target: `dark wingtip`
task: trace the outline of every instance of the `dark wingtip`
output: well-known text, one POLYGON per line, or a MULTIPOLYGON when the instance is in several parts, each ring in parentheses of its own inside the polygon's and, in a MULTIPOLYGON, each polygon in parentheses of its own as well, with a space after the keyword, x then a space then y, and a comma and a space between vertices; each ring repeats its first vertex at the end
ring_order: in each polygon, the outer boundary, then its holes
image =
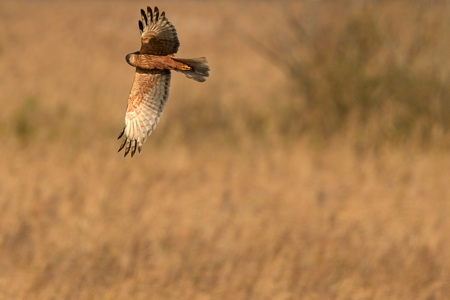
POLYGON ((124 155, 125 158, 127 156, 130 151, 131 144, 130 142, 125 150, 124 155))
POLYGON ((145 21, 145 24, 148 25, 148 21, 147 16, 144 10, 142 9, 140 10, 141 16, 143 21, 145 21))
MULTIPOLYGON (((117 152, 119 152, 124 149, 124 157, 125 157, 130 153, 132 158, 135 155, 136 151, 141 152, 141 145, 138 145, 138 144, 137 140, 130 140, 128 137, 124 138, 122 143, 117 152)), ((119 139, 124 135, 125 127, 120 134, 118 138, 119 139)))
POLYGON ((123 149, 126 144, 126 147, 124 153, 124 157, 126 157, 130 152, 130 156, 133 157, 138 149, 140 153, 140 145, 139 147, 136 140, 133 140, 125 139, 124 142, 120 148, 119 151, 123 149))
POLYGON ((147 6, 147 13, 151 22, 153 22, 153 13, 151 7, 147 6))
POLYGON ((123 136, 125 128, 124 127, 117 139, 119 139, 123 136))
POLYGON ((122 143, 117 152, 119 152, 123 149, 126 144, 126 140, 127 142, 126 138, 122 143))
POLYGON ((158 21, 159 17, 159 9, 156 5, 154 9, 155 15, 155 21, 158 21))
POLYGON ((133 157, 136 152, 137 148, 137 144, 136 140, 133 140, 132 144, 131 157, 133 157))

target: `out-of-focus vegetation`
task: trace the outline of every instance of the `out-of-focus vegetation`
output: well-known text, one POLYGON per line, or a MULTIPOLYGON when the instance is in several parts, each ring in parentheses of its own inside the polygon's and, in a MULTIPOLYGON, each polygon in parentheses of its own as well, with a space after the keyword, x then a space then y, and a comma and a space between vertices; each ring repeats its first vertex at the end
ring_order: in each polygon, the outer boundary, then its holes
POLYGON ((446 1, 233 1, 169 1, 150 3, 139 1, 4 1, 0 1, 0 96, 0 149, 3 158, 0 170, 0 299, 446 299, 449 294, 450 224, 449 86, 450 3, 446 1), (139 9, 149 4, 159 6, 176 27, 181 43, 179 57, 208 57, 212 76, 202 85, 173 73, 169 100, 160 123, 139 154, 128 160, 116 153, 134 70, 124 62, 124 55, 139 49, 138 21, 139 9))
POLYGON ((450 94, 448 53, 450 53, 450 21, 448 17, 449 5, 441 1, 307 1, 284 6, 281 11, 285 14, 278 27, 264 22, 260 27, 267 27, 259 36, 236 27, 237 32, 268 60, 279 66, 288 77, 291 85, 291 97, 278 106, 280 133, 307 135, 323 138, 351 133, 359 146, 371 146, 385 143, 412 142, 424 145, 435 143, 441 144, 444 138, 448 146, 450 122, 450 94))

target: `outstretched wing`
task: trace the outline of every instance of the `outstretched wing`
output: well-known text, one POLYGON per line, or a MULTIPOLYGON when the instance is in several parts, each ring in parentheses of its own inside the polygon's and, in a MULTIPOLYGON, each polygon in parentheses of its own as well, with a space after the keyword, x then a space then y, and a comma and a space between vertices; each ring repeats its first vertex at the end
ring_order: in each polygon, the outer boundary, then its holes
POLYGON ((123 141, 119 151, 125 149, 124 157, 131 151, 132 158, 137 150, 140 152, 142 146, 155 128, 162 114, 163 110, 168 98, 171 74, 169 70, 144 70, 136 68, 135 77, 129 97, 127 111, 125 117, 125 126, 119 137, 119 140, 123 135, 123 141))
POLYGON ((175 28, 167 19, 165 16, 165 12, 159 13, 158 7, 154 7, 154 12, 149 6, 146 13, 142 8, 141 11, 141 20, 139 20, 139 27, 141 34, 141 45, 140 52, 142 53, 156 55, 166 55, 173 54, 177 52, 180 44, 177 35, 175 28))

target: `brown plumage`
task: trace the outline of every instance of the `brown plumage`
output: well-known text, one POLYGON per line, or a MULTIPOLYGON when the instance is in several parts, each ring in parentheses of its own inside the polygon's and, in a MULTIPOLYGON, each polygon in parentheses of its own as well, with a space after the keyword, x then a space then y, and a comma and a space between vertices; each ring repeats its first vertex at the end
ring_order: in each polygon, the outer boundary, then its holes
POLYGON ((156 6, 153 10, 147 6, 147 12, 141 9, 141 19, 138 23, 141 34, 141 47, 139 51, 127 55, 126 60, 130 65, 136 67, 135 77, 128 100, 128 105, 125 117, 125 126, 119 137, 124 139, 118 151, 125 150, 124 156, 131 152, 132 158, 138 149, 139 153, 142 146, 155 128, 161 116, 168 98, 171 74, 170 69, 180 72, 189 78, 203 83, 209 75, 209 67, 205 58, 185 59, 180 59, 173 56, 178 50, 180 44, 174 27, 167 19, 164 12, 160 13, 156 6))

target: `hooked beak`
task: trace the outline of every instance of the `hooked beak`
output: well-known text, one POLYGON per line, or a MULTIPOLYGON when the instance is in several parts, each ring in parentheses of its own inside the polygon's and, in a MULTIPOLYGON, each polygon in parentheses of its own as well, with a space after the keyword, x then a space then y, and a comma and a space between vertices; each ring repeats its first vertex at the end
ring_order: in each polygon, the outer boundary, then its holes
POLYGON ((126 55, 125 59, 128 64, 132 66, 136 66, 132 64, 132 59, 135 54, 139 54, 139 51, 135 51, 137 52, 131 53, 126 55))

